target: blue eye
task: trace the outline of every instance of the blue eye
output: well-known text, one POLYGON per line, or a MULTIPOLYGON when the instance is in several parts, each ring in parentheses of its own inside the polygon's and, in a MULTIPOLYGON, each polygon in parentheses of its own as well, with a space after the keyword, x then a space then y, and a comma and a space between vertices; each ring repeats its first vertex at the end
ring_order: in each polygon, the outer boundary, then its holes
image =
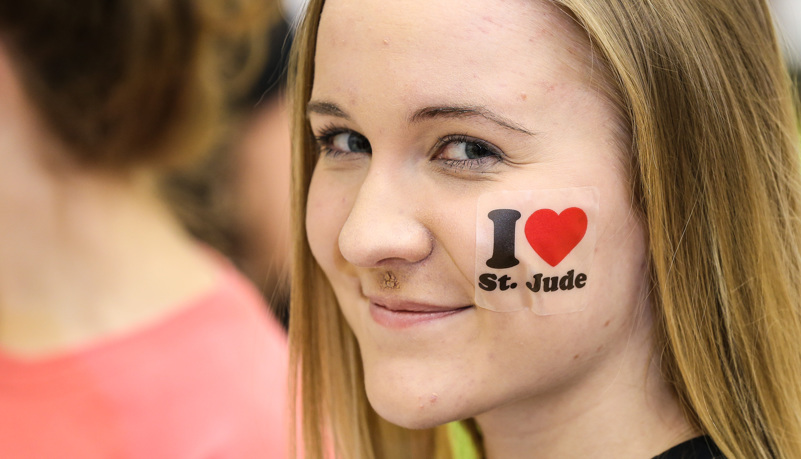
POLYGON ((438 157, 442 159, 461 160, 472 160, 490 156, 497 156, 496 153, 478 142, 466 141, 451 141, 442 148, 438 157))
POLYGON ((318 136, 316 136, 316 140, 322 152, 326 154, 336 156, 342 154, 371 154, 372 152, 370 143, 368 139, 362 135, 352 130, 337 128, 331 128, 324 131, 318 136))
POLYGON ((462 135, 451 135, 440 140, 436 149, 436 153, 434 159, 440 160, 447 166, 460 169, 479 169, 486 166, 489 166, 503 159, 503 153, 495 147, 484 141, 474 138, 462 135))
MULTIPOLYGON (((455 170, 473 170, 477 172, 490 167, 498 162, 503 161, 504 155, 498 148, 485 141, 464 135, 449 135, 440 139, 434 147, 434 153, 431 159, 437 161, 444 167, 455 170)), ((324 129, 315 138, 321 154, 334 158, 347 155, 372 155, 372 148, 370 142, 366 137, 355 131, 341 127, 330 126, 324 129)))

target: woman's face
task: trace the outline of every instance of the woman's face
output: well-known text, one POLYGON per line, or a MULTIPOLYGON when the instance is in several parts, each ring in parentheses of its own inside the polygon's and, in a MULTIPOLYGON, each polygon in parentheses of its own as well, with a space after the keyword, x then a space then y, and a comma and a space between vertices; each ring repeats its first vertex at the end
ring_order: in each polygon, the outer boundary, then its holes
POLYGON ((342 310, 360 345, 369 400, 380 415, 397 424, 417 429, 486 413, 505 406, 548 403, 578 391, 600 391, 619 369, 634 331, 648 327, 641 315, 646 252, 644 231, 632 206, 627 179, 628 159, 613 106, 595 89, 588 51, 570 20, 553 7, 533 0, 459 0, 386 2, 375 0, 327 0, 319 27, 312 97, 308 109, 311 126, 322 148, 308 195, 307 230, 312 253, 332 284, 342 310), (595 186, 600 196, 592 282, 587 284, 588 305, 582 312, 541 316, 529 310, 499 313, 475 306, 476 202, 481 194, 506 190, 564 189, 595 186))

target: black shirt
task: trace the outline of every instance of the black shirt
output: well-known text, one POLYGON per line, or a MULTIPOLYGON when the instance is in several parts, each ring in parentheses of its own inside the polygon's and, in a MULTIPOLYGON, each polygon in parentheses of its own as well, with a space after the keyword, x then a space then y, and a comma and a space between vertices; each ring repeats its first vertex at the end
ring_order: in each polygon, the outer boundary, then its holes
POLYGON ((701 436, 687 441, 675 446, 655 457, 652 459, 726 459, 709 436, 701 436))

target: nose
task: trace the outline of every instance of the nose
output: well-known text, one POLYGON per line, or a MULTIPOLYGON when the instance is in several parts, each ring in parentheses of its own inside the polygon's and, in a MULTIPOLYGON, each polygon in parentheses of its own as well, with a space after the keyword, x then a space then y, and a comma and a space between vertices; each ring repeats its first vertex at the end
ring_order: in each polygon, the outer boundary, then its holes
POLYGON ((393 262, 414 263, 427 259, 433 249, 433 238, 428 229, 418 218, 418 193, 410 182, 387 174, 375 173, 371 170, 367 175, 357 195, 350 213, 340 232, 338 241, 341 254, 351 264, 364 268, 379 267, 393 262))

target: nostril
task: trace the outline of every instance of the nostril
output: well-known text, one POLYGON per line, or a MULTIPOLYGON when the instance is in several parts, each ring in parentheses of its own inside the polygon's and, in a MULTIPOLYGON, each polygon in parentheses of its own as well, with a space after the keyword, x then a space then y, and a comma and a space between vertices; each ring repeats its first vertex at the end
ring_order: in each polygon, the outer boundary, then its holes
POLYGON ((419 205, 424 196, 406 177, 398 173, 396 169, 386 165, 380 168, 372 161, 370 170, 359 188, 346 219, 340 229, 339 242, 340 252, 346 261, 358 267, 377 268, 385 267, 387 261, 413 263, 425 259, 432 251, 433 238, 420 216, 419 205))

